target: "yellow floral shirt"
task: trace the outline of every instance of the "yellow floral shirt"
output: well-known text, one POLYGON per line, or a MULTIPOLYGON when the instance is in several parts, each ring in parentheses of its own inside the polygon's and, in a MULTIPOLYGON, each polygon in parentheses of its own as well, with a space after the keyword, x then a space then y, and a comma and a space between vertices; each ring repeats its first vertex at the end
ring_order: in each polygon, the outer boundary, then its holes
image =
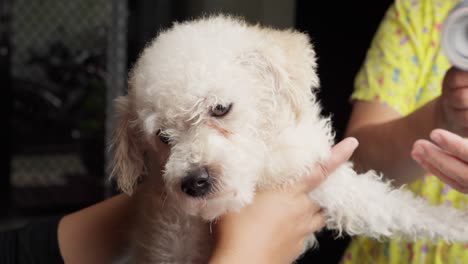
MULTIPOLYGON (((375 36, 363 65, 355 80, 355 90, 351 97, 353 100, 376 101, 391 107, 403 115, 408 114, 440 95, 443 76, 451 65, 443 54, 440 44, 440 32, 444 19, 452 8, 461 1, 457 0, 396 0, 387 12, 375 36)), ((426 241, 418 241, 413 243, 397 240, 388 240, 381 243, 368 238, 355 237, 343 256, 342 263, 357 263, 361 264, 374 263, 395 263, 402 264, 413 263, 468 264, 468 244, 459 243, 450 245, 440 241, 436 244, 426 241)), ((459 193, 433 176, 427 175, 421 179, 411 184, 408 188, 416 194, 423 197, 433 204, 444 204, 467 210, 468 206, 468 195, 459 193)))

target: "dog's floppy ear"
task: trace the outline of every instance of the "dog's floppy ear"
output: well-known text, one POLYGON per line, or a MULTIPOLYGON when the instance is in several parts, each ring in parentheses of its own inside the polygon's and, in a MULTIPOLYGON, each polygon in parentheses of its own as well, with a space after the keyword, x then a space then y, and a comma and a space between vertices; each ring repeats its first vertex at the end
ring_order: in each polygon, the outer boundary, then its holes
POLYGON ((124 192, 131 195, 140 178, 145 172, 144 155, 140 140, 141 140, 140 129, 138 129, 136 121, 136 115, 132 110, 127 96, 121 96, 116 99, 115 103, 115 107, 117 115, 117 123, 114 132, 112 141, 113 159, 113 167, 111 173, 111 177, 116 178, 118 187, 124 192))
POLYGON ((264 36, 268 40, 259 45, 255 51, 256 55, 252 55, 248 56, 260 66, 262 72, 263 78, 269 78, 275 90, 275 94, 279 94, 289 102, 297 119, 299 119, 304 108, 310 106, 310 102, 315 100, 314 89, 319 88, 319 79, 316 72, 316 59, 314 50, 308 35, 294 30, 282 30, 264 29, 264 36))

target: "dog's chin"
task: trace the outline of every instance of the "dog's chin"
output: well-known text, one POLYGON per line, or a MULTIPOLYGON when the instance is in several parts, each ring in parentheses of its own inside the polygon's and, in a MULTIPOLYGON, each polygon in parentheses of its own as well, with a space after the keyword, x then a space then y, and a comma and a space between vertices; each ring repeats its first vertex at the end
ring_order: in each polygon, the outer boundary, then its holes
POLYGON ((211 221, 219 217, 228 212, 234 211, 238 211, 250 201, 245 201, 241 199, 237 196, 235 192, 228 192, 222 195, 211 195, 204 198, 192 198, 185 195, 183 197, 179 197, 182 206, 182 210, 186 213, 193 216, 202 218, 207 221, 211 221))

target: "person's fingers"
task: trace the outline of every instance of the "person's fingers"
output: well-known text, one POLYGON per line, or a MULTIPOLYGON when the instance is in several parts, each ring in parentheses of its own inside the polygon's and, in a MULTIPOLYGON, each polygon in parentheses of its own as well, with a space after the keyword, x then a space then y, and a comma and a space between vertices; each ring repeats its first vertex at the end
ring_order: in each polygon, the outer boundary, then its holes
POLYGON ((303 178, 301 184, 299 184, 299 191, 304 191, 309 192, 317 186, 332 172, 345 162, 348 161, 354 151, 358 145, 358 140, 352 137, 350 137, 343 140, 334 146, 331 151, 331 154, 328 160, 322 161, 317 163, 312 172, 312 173, 304 177, 303 178))
POLYGON ((468 170, 468 164, 452 156, 426 140, 420 140, 415 143, 414 149, 411 154, 414 159, 426 170, 439 178, 443 181, 459 191, 466 193, 468 185, 466 183, 468 179, 463 179, 463 175, 465 175, 468 170))
POLYGON ((322 210, 322 209, 319 204, 315 203, 317 202, 312 201, 308 195, 306 195, 308 200, 309 200, 309 207, 308 212, 310 212, 312 216, 313 215, 314 215, 322 210))
POLYGON ((468 186, 464 186, 460 184, 451 178, 446 175, 431 164, 426 160, 418 156, 413 156, 414 159, 427 171, 436 176, 442 181, 449 185, 453 188, 460 192, 464 193, 468 193, 468 186))
POLYGON ((430 137, 440 148, 452 154, 463 161, 468 162, 468 140, 448 131, 441 129, 436 129, 431 132, 430 137))
POLYGON ((446 176, 452 178, 455 182, 462 183, 464 180, 460 177, 468 170, 468 164, 462 161, 428 141, 424 140, 419 140, 415 142, 414 149, 414 155, 420 158, 425 160, 426 162, 446 176))
POLYGON ((312 228, 312 229, 317 231, 325 227, 326 225, 326 217, 325 213, 322 208, 320 211, 315 214, 311 222, 312 228))
POLYGON ((319 208, 319 210, 312 213, 312 210, 309 215, 309 216, 304 223, 304 226, 303 235, 309 235, 314 232, 316 232, 324 228, 326 224, 326 221, 325 214, 322 209, 319 208))

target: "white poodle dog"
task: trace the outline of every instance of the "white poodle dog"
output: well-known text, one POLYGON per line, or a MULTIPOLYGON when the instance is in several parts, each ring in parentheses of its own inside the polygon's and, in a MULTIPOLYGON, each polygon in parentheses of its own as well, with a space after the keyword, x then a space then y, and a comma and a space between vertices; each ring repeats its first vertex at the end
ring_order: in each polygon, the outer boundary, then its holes
MULTIPOLYGON (((315 163, 327 158, 334 143, 334 136, 329 118, 321 116, 321 108, 315 97, 319 82, 317 74, 315 53, 307 35, 293 30, 279 30, 251 25, 237 18, 219 15, 177 24, 163 32, 145 48, 130 74, 128 95, 117 99, 118 122, 113 143, 115 154, 114 175, 121 190, 129 194, 136 193, 140 205, 134 226, 134 243, 131 254, 135 263, 206 263, 212 244, 210 221, 229 211, 236 211, 252 201, 257 190, 264 188, 275 188, 309 173, 315 163)), ((394 236, 410 239, 423 238, 453 241, 468 241, 468 213, 441 206, 430 206, 423 200, 401 189, 393 188, 373 171, 358 175, 349 162, 330 174, 329 178, 309 195, 325 209, 328 228, 354 235, 366 235, 377 239, 394 236)), ((315 241, 312 234, 308 247, 315 241)))

